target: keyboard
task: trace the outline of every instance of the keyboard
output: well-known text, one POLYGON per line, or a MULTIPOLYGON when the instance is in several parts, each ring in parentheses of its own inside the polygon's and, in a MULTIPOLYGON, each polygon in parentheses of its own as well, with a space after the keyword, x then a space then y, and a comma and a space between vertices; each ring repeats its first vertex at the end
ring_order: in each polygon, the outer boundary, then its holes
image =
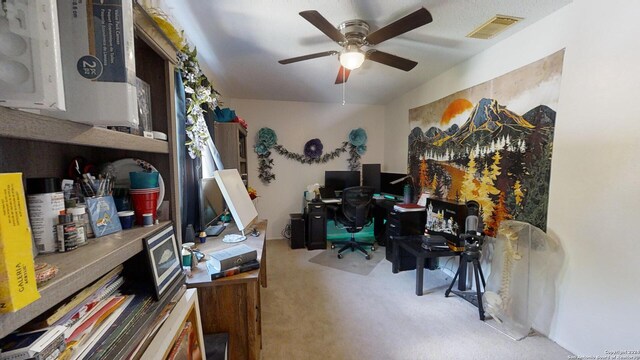
POLYGON ((221 234, 219 233, 222 233, 226 227, 226 225, 213 225, 215 226, 211 226, 206 229, 205 230, 206 235, 209 236, 217 236, 221 234))
POLYGON ((330 198, 331 199, 322 199, 322 202, 325 203, 340 203, 341 201, 341 199, 335 198, 334 199, 330 198))

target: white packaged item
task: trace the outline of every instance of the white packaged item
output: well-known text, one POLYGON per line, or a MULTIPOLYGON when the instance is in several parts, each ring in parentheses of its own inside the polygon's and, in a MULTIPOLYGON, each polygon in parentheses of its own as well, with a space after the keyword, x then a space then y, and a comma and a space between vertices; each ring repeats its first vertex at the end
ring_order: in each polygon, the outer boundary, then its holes
POLYGON ((61 53, 56 0, 5 0, 0 7, 0 105, 12 107, 57 110, 65 110, 64 92, 61 59, 61 53))
POLYGON ((66 105, 67 112, 46 112, 50 115, 74 121, 96 125, 128 126, 138 128, 138 108, 137 103, 134 46, 134 33, 132 0, 91 0, 79 1, 57 0, 66 105))

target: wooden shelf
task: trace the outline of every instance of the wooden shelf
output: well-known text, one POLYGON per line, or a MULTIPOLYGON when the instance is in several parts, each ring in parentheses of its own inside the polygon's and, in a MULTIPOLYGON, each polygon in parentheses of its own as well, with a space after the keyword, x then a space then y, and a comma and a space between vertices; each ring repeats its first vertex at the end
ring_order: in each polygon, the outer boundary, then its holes
POLYGON ((97 147, 169 154, 169 145, 167 141, 156 140, 106 129, 69 121, 12 109, 0 106, 0 136, 14 138, 97 147))
POLYGON ((58 267, 59 271, 55 278, 39 289, 41 298, 15 313, 0 314, 0 338, 4 337, 17 328, 25 324, 47 310, 88 285, 144 249, 142 239, 149 236, 170 224, 168 220, 157 225, 150 227, 139 227, 94 239, 90 239, 89 244, 67 253, 55 253, 41 255, 35 258, 36 263, 45 262, 58 267))

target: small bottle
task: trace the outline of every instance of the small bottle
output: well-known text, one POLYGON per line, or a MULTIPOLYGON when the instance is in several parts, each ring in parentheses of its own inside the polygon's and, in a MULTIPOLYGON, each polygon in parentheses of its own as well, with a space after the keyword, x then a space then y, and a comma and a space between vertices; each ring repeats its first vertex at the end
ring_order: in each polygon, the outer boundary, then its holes
POLYGON ((205 243, 206 241, 207 236, 206 232, 202 231, 199 234, 199 239, 200 243, 205 243))
POLYGON ((70 251, 78 247, 77 240, 78 242, 77 228, 75 222, 73 222, 73 215, 69 214, 60 214, 58 217, 58 225, 56 226, 57 244, 57 250, 60 252, 65 252, 70 251))
POLYGON ((66 210, 68 214, 72 215, 72 221, 76 224, 77 240, 77 245, 80 246, 85 245, 87 240, 87 230, 86 232, 87 225, 84 220, 82 216, 86 214, 85 208, 81 208, 74 207, 66 210))
POLYGON ((80 208, 84 209, 84 213, 81 215, 83 222, 85 225, 85 230, 87 239, 93 238, 96 236, 95 235, 91 226, 90 219, 89 215, 87 211, 86 204, 82 203, 83 204, 78 204, 77 203, 76 208, 80 208))

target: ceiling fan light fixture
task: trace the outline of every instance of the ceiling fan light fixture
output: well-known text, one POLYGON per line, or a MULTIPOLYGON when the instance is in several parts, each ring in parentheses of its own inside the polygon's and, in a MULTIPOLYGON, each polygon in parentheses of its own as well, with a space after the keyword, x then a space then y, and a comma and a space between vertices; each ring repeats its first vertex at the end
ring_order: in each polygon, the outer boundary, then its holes
POLYGON ((339 57, 340 63, 343 67, 347 69, 352 70, 359 68, 363 63, 365 59, 365 55, 357 46, 353 45, 347 45, 341 53, 339 57))

